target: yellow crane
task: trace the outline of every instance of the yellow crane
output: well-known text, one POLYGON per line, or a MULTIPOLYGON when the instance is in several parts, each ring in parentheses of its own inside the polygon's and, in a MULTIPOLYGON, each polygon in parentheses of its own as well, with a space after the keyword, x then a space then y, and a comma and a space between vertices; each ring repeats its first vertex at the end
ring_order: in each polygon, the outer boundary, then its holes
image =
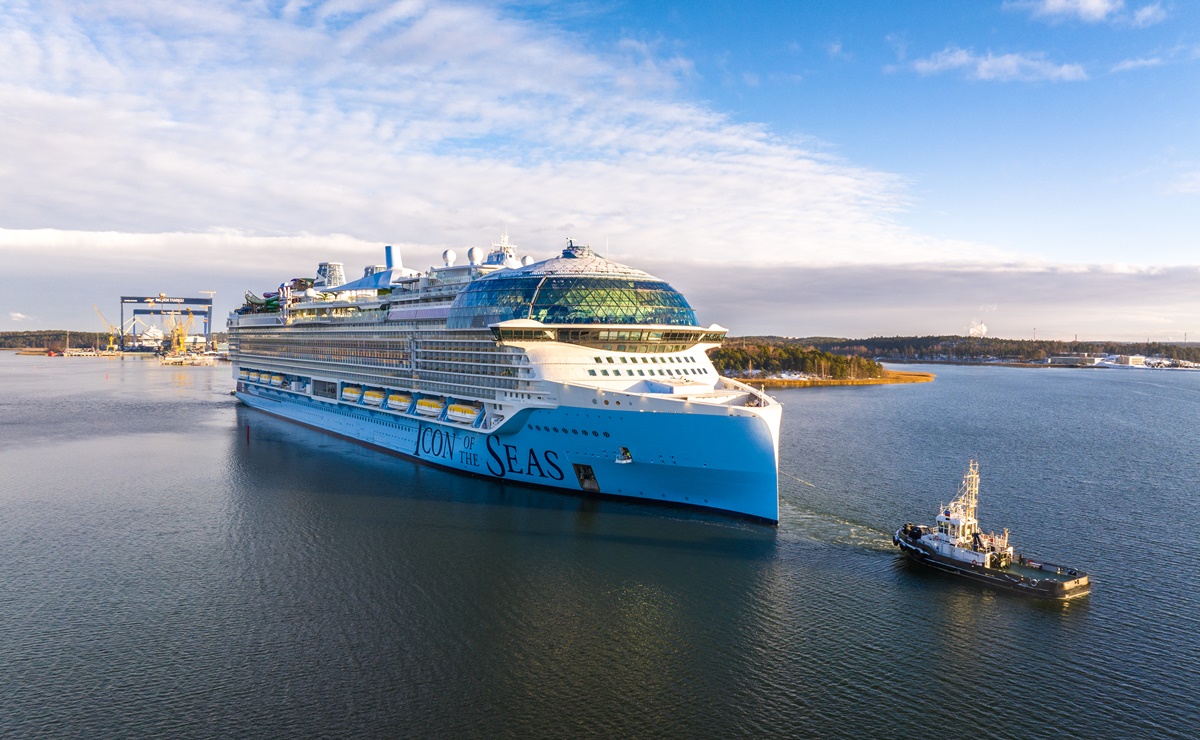
POLYGON ((114 342, 114 336, 121 332, 120 330, 109 322, 100 311, 97 305, 93 303, 93 308, 108 332, 108 343, 105 352, 114 352, 117 348, 114 342))
POLYGON ((174 312, 166 314, 167 318, 170 353, 175 354, 187 354, 187 338, 194 322, 194 318, 191 309, 186 310, 186 320, 182 320, 182 313, 174 312))

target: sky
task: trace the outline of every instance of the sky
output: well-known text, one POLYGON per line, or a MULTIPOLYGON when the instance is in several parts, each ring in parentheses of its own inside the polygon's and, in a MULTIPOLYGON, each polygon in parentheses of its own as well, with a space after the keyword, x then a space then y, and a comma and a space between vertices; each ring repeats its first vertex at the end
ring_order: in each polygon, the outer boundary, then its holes
POLYGON ((92 303, 115 322, 119 296, 214 291, 219 322, 248 289, 261 293, 294 276, 312 276, 319 260, 344 262, 351 279, 395 244, 407 267, 426 268, 447 248, 487 247, 503 231, 536 260, 556 255, 569 237, 667 280, 686 294, 704 324, 719 323, 736 335, 843 336, 963 334, 980 321, 992 337, 1179 341, 1200 331, 1200 6, 1181 0, 864 0, 856 3, 580 0, 523 2, 180 0, 0 1, 0 330, 51 328, 100 331, 92 303))

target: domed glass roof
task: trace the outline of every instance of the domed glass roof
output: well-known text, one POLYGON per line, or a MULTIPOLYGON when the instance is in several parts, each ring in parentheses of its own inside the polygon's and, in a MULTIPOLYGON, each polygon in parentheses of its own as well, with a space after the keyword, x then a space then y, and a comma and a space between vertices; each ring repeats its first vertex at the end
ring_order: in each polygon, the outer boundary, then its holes
POLYGON ((561 256, 516 269, 501 270, 476 280, 458 294, 451 308, 447 326, 451 329, 478 328, 513 319, 532 319, 548 324, 618 324, 696 326, 696 314, 682 295, 667 283, 646 273, 596 256, 589 247, 571 245, 561 256))

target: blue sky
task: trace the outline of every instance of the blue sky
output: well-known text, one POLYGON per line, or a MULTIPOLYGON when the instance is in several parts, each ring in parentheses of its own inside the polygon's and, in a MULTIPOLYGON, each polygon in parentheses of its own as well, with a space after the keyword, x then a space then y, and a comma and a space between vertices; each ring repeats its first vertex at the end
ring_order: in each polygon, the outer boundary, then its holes
POLYGON ((0 10, 0 255, 10 266, 0 293, 0 329, 55 327, 94 329, 89 304, 114 305, 116 295, 217 290, 218 309, 229 309, 241 292, 311 272, 317 260, 343 260, 351 273, 378 260, 382 243, 397 244, 411 267, 431 265, 442 249, 485 245, 504 228, 534 257, 552 256, 568 236, 608 248, 614 258, 649 269, 684 289, 702 317, 741 334, 846 335, 965 333, 974 320, 1002 336, 1181 339, 1200 313, 1200 78, 1200 9, 1180 1, 1061 0, 949 2, 589 2, 537 3, 341 0, 298 2, 99 0, 85 4, 6 0, 0 10))

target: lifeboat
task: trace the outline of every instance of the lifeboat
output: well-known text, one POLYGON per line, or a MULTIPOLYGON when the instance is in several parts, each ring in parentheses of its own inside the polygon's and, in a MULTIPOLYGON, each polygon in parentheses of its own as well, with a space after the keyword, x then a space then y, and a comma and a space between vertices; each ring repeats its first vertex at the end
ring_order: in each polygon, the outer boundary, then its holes
POLYGON ((270 378, 270 385, 277 387, 283 387, 285 378, 282 374, 273 374, 270 378))
POLYGON ((480 409, 474 406, 463 404, 450 404, 447 410, 446 418, 451 421, 465 423, 472 423, 479 417, 480 409))
POLYGON ((445 407, 445 401, 433 398, 422 398, 417 401, 416 408, 417 413, 428 416, 438 416, 445 407))
POLYGON ((382 390, 370 389, 363 394, 363 401, 366 405, 377 407, 381 406, 385 395, 382 390))
POLYGON ((412 402, 412 396, 398 393, 391 393, 387 395, 387 405, 390 410, 403 412, 407 411, 412 402))
POLYGON ((362 398, 362 388, 355 386, 343 386, 341 397, 344 402, 356 403, 362 398))
POLYGON ((246 369, 239 369, 238 376, 238 380, 244 381, 248 380, 249 376, 249 371, 246 369))
POLYGON ((260 373, 257 371, 250 371, 247 377, 247 381, 256 383, 260 381, 260 373))

